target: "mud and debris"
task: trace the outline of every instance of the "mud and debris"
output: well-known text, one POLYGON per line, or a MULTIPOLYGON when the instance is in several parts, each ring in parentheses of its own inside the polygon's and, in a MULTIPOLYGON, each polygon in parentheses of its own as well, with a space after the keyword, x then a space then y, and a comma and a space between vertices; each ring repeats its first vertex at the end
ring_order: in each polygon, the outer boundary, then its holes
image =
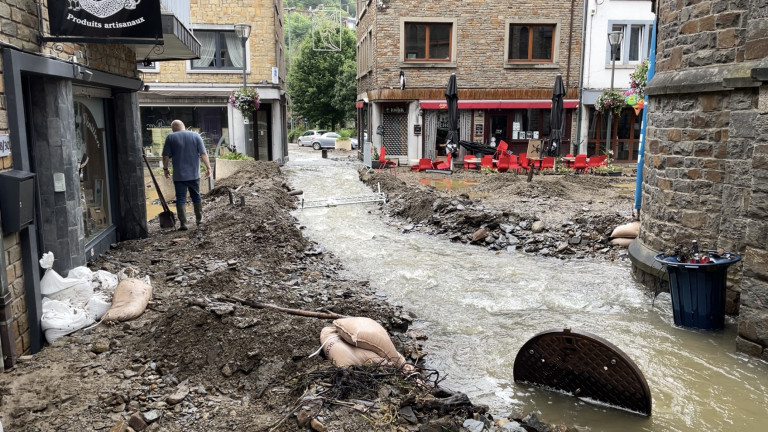
MULTIPOLYGON (((368 281, 342 278, 343 264, 321 246, 303 237, 300 226, 291 215, 297 200, 276 163, 248 161, 238 173, 220 181, 204 199, 204 224, 184 232, 160 229, 157 219, 150 221, 148 238, 118 243, 88 266, 116 273, 129 266, 152 280, 153 297, 146 311, 137 319, 113 325, 100 325, 65 336, 35 355, 19 358, 15 368, 0 376, 0 421, 6 431, 205 431, 228 430, 269 431, 356 431, 507 430, 569 430, 564 426, 545 425, 532 413, 507 413, 496 417, 458 391, 440 388, 439 370, 414 372, 380 366, 338 369, 320 356, 308 357, 319 348, 319 333, 332 320, 282 312, 280 308, 372 318, 388 329, 397 348, 413 365, 421 360, 420 344, 425 336, 411 337, 407 331, 415 313, 388 304, 371 290, 368 281)), ((421 175, 402 169, 397 178, 387 173, 360 174, 368 184, 379 183, 389 199, 382 212, 404 231, 419 230, 459 241, 501 250, 512 247, 551 257, 611 257, 620 250, 606 243, 606 232, 631 218, 631 199, 605 179, 536 176, 531 184, 514 175, 494 177, 479 173, 453 174, 472 186, 451 191, 424 184, 421 175)))

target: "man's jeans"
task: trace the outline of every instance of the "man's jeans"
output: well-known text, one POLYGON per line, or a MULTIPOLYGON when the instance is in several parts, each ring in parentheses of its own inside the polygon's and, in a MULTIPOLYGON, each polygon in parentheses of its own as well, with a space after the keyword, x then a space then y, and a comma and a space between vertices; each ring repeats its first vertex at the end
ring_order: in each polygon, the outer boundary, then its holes
POLYGON ((199 178, 194 180, 184 181, 176 181, 174 182, 176 198, 176 203, 182 205, 186 204, 186 200, 187 190, 189 191, 190 198, 193 203, 201 203, 202 201, 199 184, 199 178))

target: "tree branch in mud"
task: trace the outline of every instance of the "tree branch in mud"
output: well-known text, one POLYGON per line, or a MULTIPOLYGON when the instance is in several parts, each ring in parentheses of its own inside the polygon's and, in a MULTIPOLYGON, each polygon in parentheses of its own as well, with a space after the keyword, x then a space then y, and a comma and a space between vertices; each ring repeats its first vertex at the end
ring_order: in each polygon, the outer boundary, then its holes
POLYGON ((226 296, 217 296, 215 300, 233 303, 239 303, 251 307, 261 309, 270 309, 294 315, 317 318, 324 319, 336 319, 349 317, 347 315, 343 315, 330 312, 317 312, 281 307, 273 304, 257 302, 252 300, 226 296))

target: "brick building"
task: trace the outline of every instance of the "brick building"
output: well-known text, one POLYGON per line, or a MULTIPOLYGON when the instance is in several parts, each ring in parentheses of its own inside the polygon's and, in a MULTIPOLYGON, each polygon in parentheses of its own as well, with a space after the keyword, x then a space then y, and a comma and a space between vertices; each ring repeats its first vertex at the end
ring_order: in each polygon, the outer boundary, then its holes
POLYGON ((523 1, 514 2, 472 1, 452 2, 448 8, 445 2, 405 0, 357 1, 358 124, 369 133, 376 148, 382 145, 382 136, 373 134, 381 124, 387 155, 413 166, 421 157, 444 158, 448 117, 444 93, 451 73, 456 73, 459 98, 459 132, 461 140, 487 143, 505 140, 514 153, 526 152, 529 139, 545 139, 549 133, 549 115, 555 78, 560 73, 567 91, 565 99, 565 139, 560 149, 562 155, 569 152, 575 129, 582 47, 583 0, 564 2, 523 1), (401 75, 406 83, 401 87, 401 75))
POLYGON ((659 267, 653 261, 654 253, 695 239, 710 249, 720 248, 741 254, 743 261, 730 267, 726 311, 739 314, 737 348, 768 361, 768 35, 768 7, 765 2, 747 2, 736 0, 699 2, 676 0, 659 1, 656 74, 648 84, 649 106, 644 172, 640 237, 629 247, 634 269, 640 279, 648 284, 664 284, 659 267))
POLYGON ((190 10, 190 28, 202 45, 201 58, 184 61, 140 64, 147 89, 139 93, 142 127, 142 140, 148 155, 159 156, 164 138, 170 131, 170 122, 177 118, 183 120, 189 129, 201 133, 207 148, 214 151, 217 146, 234 146, 239 151, 260 160, 273 160, 282 163, 287 160, 285 73, 285 51, 283 41, 284 14, 282 0, 231 1, 214 0, 203 2, 192 2, 190 10), (247 84, 259 92, 261 106, 249 120, 249 127, 245 129, 243 116, 227 102, 233 90, 243 87, 243 69, 244 65, 247 84), (251 32, 243 51, 241 39, 236 34, 234 24, 245 23, 251 25, 251 32), (248 145, 243 137, 247 130, 249 137, 248 145))
POLYGON ((62 274, 107 250, 112 243, 147 235, 142 153, 137 91, 144 85, 136 68, 137 60, 163 61, 172 58, 196 58, 201 49, 180 20, 188 16, 189 0, 141 1, 126 9, 126 2, 38 2, 13 0, 0 3, 0 188, 0 218, 2 222, 2 247, 0 281, 0 356, 3 369, 12 366, 20 355, 37 352, 42 348, 40 282, 41 276, 38 261, 45 252, 52 251, 55 257, 54 270, 62 274), (145 33, 143 27, 134 27, 145 23, 150 24, 153 35, 145 33), (150 49, 162 42, 165 49, 160 51, 150 49))

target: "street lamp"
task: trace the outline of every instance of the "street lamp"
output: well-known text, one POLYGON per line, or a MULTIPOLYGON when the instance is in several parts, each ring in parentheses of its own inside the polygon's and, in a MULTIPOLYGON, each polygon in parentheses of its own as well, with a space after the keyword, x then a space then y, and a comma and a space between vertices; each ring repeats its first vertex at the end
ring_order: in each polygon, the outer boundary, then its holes
MULTIPOLYGON (((611 73, 611 81, 610 90, 613 91, 614 85, 615 61, 622 43, 624 35, 622 31, 608 32, 608 40, 611 50, 611 60, 612 64, 611 73)), ((612 148, 612 142, 611 144, 612 135, 613 111, 611 108, 608 112, 607 139, 607 146, 606 151, 610 151, 612 148)))
MULTIPOLYGON (((234 29, 237 36, 240 38, 242 50, 242 60, 243 82, 243 88, 247 88, 246 75, 247 62, 246 59, 246 43, 249 37, 251 30, 251 25, 242 23, 234 24, 234 29)), ((245 153, 254 156, 255 152, 251 150, 250 127, 248 118, 244 117, 243 121, 244 125, 245 147, 245 153)))

